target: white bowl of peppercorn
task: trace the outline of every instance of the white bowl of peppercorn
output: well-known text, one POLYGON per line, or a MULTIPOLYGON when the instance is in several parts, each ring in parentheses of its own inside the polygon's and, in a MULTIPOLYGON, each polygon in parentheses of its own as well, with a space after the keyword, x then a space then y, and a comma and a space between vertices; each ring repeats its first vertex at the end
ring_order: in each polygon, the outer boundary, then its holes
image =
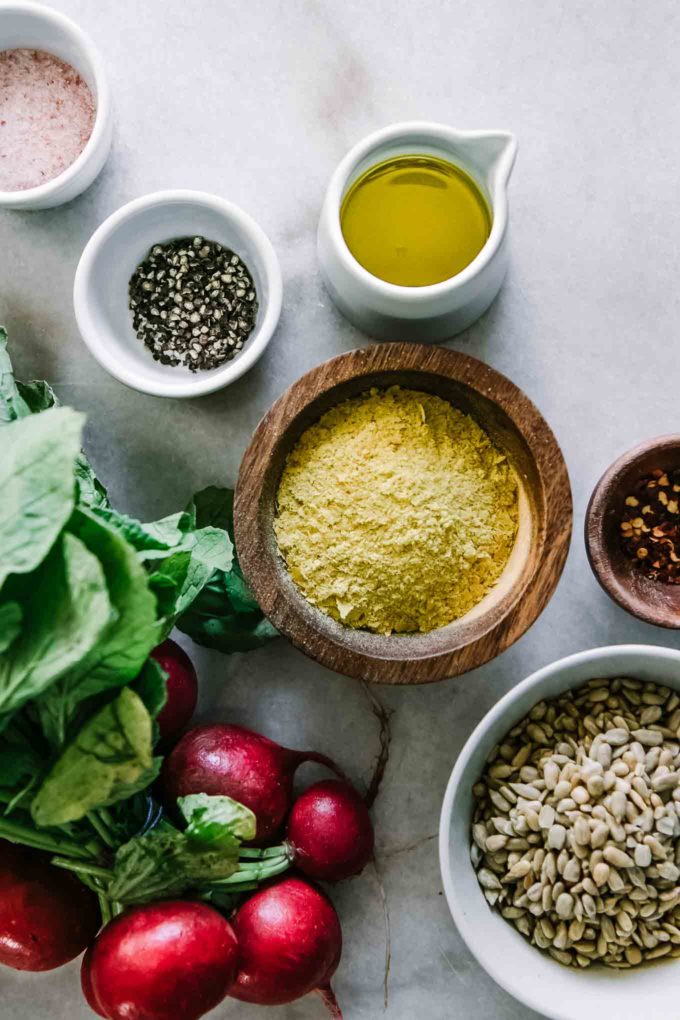
POLYGON ((648 623, 680 630, 680 435, 672 434, 643 442, 619 458, 604 474, 595 488, 588 507, 585 524, 586 547, 591 567, 601 586, 616 603, 634 616, 648 623))
POLYGON ((279 319, 282 301, 282 281, 278 260, 269 239, 252 218, 235 205, 219 197, 197 191, 175 190, 150 194, 121 207, 97 229, 83 251, 74 281, 74 309, 82 338, 99 363, 119 381, 142 392, 158 396, 185 398, 211 393, 235 381, 252 367, 269 344, 279 319))

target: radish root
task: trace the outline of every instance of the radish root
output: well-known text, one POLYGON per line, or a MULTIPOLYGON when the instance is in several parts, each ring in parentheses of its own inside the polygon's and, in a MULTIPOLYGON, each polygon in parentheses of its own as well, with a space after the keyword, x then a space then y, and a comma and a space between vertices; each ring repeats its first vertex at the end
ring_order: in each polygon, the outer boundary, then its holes
POLYGON ((391 967, 391 927, 389 909, 381 872, 374 852, 372 861, 376 877, 377 884, 383 912, 383 916, 385 939, 385 951, 383 984, 384 1000, 384 1007, 386 1011, 388 1006, 389 984, 389 975, 391 967))
POLYGON ((288 751, 298 763, 300 765, 308 762, 312 762, 324 766, 332 772, 341 780, 350 785, 352 785, 350 780, 344 771, 330 758, 318 752, 310 751, 301 752, 293 751, 288 751))
POLYGON ((330 985, 316 990, 319 995, 326 1006, 331 1017, 335 1018, 335 1020, 343 1020, 343 1015, 333 990, 330 985))
POLYGON ((379 848, 381 858, 390 858, 401 854, 410 852, 417 849, 431 841, 437 839, 439 833, 434 833, 423 837, 407 845, 392 847, 383 847, 379 848))
POLYGON ((379 723, 380 730, 379 735, 380 747, 375 763, 373 773, 364 798, 366 805, 370 809, 377 798, 389 759, 390 747, 392 736, 390 723, 392 712, 383 705, 374 693, 370 686, 365 680, 360 680, 365 694, 370 703, 373 712, 379 723))
MULTIPOLYGON (((373 712, 379 724, 379 749, 371 779, 364 798, 366 804, 369 809, 373 806, 380 790, 389 759, 392 736, 391 729, 391 717, 393 712, 385 707, 375 694, 368 682, 361 680, 360 682, 373 712)), ((383 986, 385 1011, 388 1007, 389 985, 389 976, 391 965, 391 929, 389 908, 381 873, 375 851, 372 860, 382 907, 385 939, 385 953, 383 986)))

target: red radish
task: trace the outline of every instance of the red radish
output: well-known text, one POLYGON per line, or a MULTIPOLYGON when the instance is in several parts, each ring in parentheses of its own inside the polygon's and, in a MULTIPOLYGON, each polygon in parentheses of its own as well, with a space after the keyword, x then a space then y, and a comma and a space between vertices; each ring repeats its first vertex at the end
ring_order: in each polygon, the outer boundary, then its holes
POLYGON ((81 954, 93 939, 101 923, 97 899, 75 876, 50 864, 48 855, 0 840, 0 963, 18 970, 45 971, 59 967, 81 954))
POLYGON ((294 773, 303 762, 316 762, 324 765, 344 779, 344 774, 328 757, 314 752, 301 752, 284 748, 263 736, 240 726, 224 724, 195 727, 184 735, 164 762, 162 780, 165 797, 172 805, 178 797, 200 792, 212 795, 226 795, 250 808, 257 817, 257 842, 266 842, 280 827, 291 805, 294 773))
POLYGON ((87 981, 83 986, 88 1001, 100 1014, 112 1020, 196 1020, 219 1004, 227 994, 236 974, 238 944, 231 925, 213 908, 200 902, 167 901, 136 907, 114 919, 100 934, 93 947, 89 968, 91 998, 86 994, 87 981))
POLYGON ((81 988, 84 996, 88 1004, 92 1010, 105 1020, 108 1020, 97 1000, 95 999, 91 976, 91 962, 93 947, 89 947, 84 955, 81 966, 81 988))
POLYGON ((168 675, 167 684, 167 700, 158 717, 158 722, 161 739, 168 740, 178 735, 188 724, 195 710, 198 697, 198 684, 196 671, 189 657, 180 645, 168 638, 153 650, 150 655, 168 675))
POLYGON ((258 891, 239 908, 232 921, 238 942, 238 974, 229 994, 242 1001, 262 1005, 276 1005, 289 1003, 313 991, 319 992, 333 1017, 342 1020, 341 1012, 330 987, 330 981, 339 964, 342 948, 342 935, 339 920, 332 904, 320 891, 302 879, 289 877, 258 891))
POLYGON ((349 784, 333 779, 317 783, 308 788, 294 803, 287 825, 287 838, 293 858, 298 868, 309 877, 331 882, 339 881, 360 873, 371 858, 374 844, 374 831, 367 807, 357 791, 349 784))

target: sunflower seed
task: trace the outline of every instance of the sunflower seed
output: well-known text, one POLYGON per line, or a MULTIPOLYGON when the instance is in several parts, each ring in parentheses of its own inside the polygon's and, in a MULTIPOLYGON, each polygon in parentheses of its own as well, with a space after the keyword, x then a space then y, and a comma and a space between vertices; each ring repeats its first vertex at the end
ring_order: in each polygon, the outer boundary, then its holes
POLYGON ((611 845, 607 845, 603 852, 604 859, 611 865, 617 868, 629 868, 634 866, 634 859, 624 852, 611 845))
POLYGON ((609 877, 610 869, 607 863, 600 862, 592 869, 593 879, 597 887, 606 885, 609 877))
POLYGON ((596 680, 551 702, 540 702, 488 756, 485 774, 472 790, 477 801, 473 821, 471 858, 488 902, 536 946, 564 964, 584 968, 596 960, 619 970, 635 967, 656 955, 680 954, 680 698, 666 688, 625 678, 596 680))
POLYGON ((489 870, 485 868, 481 868, 477 874, 478 880, 484 889, 493 891, 495 890, 499 891, 502 889, 502 885, 496 876, 489 870))
POLYGON ((644 746, 655 746, 661 744, 663 741, 663 737, 659 732, 645 728, 642 728, 632 731, 632 734, 636 740, 644 746))

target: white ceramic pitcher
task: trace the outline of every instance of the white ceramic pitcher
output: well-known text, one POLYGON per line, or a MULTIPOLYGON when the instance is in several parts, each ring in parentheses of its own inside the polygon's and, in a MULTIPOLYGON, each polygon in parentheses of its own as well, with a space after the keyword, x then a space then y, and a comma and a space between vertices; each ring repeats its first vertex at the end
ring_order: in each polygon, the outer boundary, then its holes
POLYGON ((464 330, 486 310, 498 293, 506 272, 508 255, 508 212, 507 185, 517 152, 517 142, 512 134, 502 131, 458 131, 436 123, 408 122, 393 125, 368 136, 350 151, 338 166, 328 186, 318 227, 318 256, 325 283, 335 303, 350 321, 369 334, 379 338, 430 341, 442 340, 464 330), (340 221, 341 203, 350 186, 373 165, 401 154, 431 154, 446 159, 467 172, 477 182, 489 205, 492 216, 492 229, 484 247, 466 268, 450 279, 430 286, 406 287, 385 282, 369 272, 353 257, 343 237, 340 221))

